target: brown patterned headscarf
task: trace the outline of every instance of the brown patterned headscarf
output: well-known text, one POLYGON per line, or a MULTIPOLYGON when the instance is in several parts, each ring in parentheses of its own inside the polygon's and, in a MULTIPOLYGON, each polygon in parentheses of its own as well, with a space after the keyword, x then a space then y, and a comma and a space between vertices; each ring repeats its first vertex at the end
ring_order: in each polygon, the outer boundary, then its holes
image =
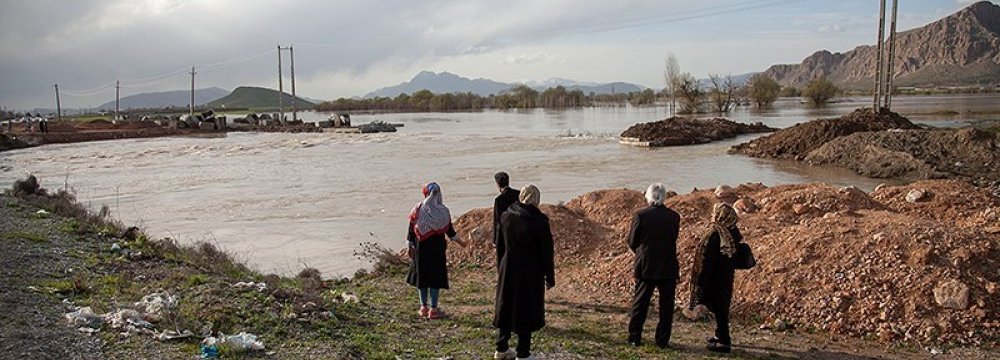
POLYGON ((720 250, 723 255, 730 258, 734 255, 736 251, 734 239, 731 234, 731 229, 735 227, 738 219, 737 213, 733 207, 727 203, 722 202, 715 205, 713 209, 711 229, 713 230, 706 236, 710 236, 714 233, 718 233, 720 240, 720 250))

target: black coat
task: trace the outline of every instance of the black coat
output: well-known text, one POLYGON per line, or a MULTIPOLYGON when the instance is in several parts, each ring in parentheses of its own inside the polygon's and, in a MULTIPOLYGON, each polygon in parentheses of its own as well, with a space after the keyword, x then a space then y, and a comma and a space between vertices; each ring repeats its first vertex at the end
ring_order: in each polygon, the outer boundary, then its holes
POLYGON ((680 226, 680 214, 662 205, 648 207, 637 212, 633 220, 628 240, 629 247, 635 254, 634 277, 638 279, 651 280, 676 280, 679 276, 679 264, 677 258, 676 244, 680 226))
POLYGON ((545 325, 544 299, 547 280, 554 285, 554 252, 552 235, 548 217, 534 206, 517 203, 501 216, 501 240, 505 245, 506 251, 500 262, 500 276, 497 293, 494 326, 503 329, 508 329, 516 333, 537 331, 545 325))
MULTIPOLYGON (((417 241, 412 222, 409 225, 407 238, 408 242, 415 245, 415 249, 407 279, 407 283, 419 288, 430 288, 449 289, 446 254, 447 242, 444 234, 432 236, 422 241, 417 241)), ((453 237, 457 234, 450 224, 446 233, 448 237, 453 237)))
POLYGON ((499 230, 501 216, 510 206, 518 202, 520 191, 507 187, 496 197, 494 202, 493 225, 493 243, 496 249, 498 265, 505 252, 505 247, 502 241, 499 241, 500 237, 500 228, 499 230))
MULTIPOLYGON (((713 232, 703 247, 701 253, 696 255, 702 257, 702 268, 700 274, 695 274, 698 288, 700 292, 698 302, 711 308, 716 307, 728 308, 731 302, 735 271, 731 258, 723 255, 720 251, 721 240, 717 232, 713 232)), ((729 230, 735 244, 742 242, 743 238, 739 230, 735 227, 729 230)))

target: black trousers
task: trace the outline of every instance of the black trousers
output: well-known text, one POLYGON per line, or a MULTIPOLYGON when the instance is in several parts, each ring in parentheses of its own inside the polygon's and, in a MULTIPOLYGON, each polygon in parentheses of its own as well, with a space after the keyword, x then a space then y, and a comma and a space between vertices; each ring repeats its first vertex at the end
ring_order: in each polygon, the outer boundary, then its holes
POLYGON ((731 341, 729 323, 731 295, 727 296, 725 294, 717 296, 711 297, 707 301, 706 307, 714 314, 716 321, 716 325, 715 336, 720 344, 731 345, 731 341))
MULTIPOLYGON (((518 338, 518 342, 516 348, 517 358, 526 358, 530 356, 531 338, 531 332, 523 332, 517 334, 518 338)), ((512 332, 510 329, 499 329, 498 336, 496 343, 496 352, 505 352, 510 349, 509 342, 511 340, 512 332)))
POLYGON ((630 310, 629 337, 629 342, 641 342, 641 336, 648 312, 652 295, 655 290, 659 292, 659 320, 656 328, 655 343, 659 346, 665 346, 669 344, 672 327, 676 282, 675 280, 650 280, 636 279, 636 285, 630 310))

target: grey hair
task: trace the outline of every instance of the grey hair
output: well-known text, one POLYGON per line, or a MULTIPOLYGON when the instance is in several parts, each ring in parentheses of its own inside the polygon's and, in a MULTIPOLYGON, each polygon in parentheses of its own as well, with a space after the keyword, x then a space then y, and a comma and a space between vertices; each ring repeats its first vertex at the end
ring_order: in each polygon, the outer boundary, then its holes
POLYGON ((650 184, 645 193, 645 197, 649 205, 662 205, 666 197, 666 189, 663 184, 659 183, 650 184))

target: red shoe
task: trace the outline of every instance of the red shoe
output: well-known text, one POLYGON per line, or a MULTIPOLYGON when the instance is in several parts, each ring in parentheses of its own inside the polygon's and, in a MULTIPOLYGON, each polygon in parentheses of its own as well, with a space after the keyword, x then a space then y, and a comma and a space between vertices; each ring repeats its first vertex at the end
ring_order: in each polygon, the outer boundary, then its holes
POLYGON ((429 315, 430 309, 426 306, 424 306, 422 305, 419 310, 418 312, 418 316, 421 318, 427 318, 429 315))
POLYGON ((437 308, 431 308, 427 316, 427 318, 432 320, 435 319, 439 319, 443 317, 444 317, 444 315, 443 311, 442 311, 437 308))

